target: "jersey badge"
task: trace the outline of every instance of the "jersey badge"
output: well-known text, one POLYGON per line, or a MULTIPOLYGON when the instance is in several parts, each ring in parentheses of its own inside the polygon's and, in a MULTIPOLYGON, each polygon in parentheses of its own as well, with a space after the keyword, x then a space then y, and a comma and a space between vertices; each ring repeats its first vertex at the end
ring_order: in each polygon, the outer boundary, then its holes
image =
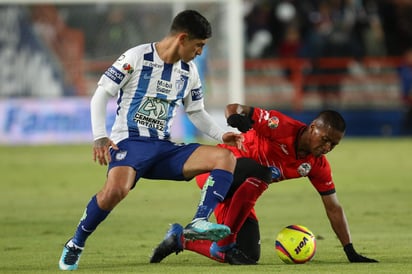
POLYGON ((124 63, 123 66, 123 70, 127 71, 129 74, 133 73, 134 71, 133 67, 129 64, 128 63, 124 63))
POLYGON ((302 163, 298 168, 297 170, 299 174, 303 177, 307 176, 309 173, 311 169, 311 165, 308 163, 302 163))
POLYGON ((176 90, 179 92, 183 90, 185 86, 185 78, 181 77, 180 79, 176 80, 176 90))
POLYGON ((268 121, 268 127, 272 129, 276 129, 278 127, 279 123, 279 118, 275 116, 273 116, 269 118, 268 121))

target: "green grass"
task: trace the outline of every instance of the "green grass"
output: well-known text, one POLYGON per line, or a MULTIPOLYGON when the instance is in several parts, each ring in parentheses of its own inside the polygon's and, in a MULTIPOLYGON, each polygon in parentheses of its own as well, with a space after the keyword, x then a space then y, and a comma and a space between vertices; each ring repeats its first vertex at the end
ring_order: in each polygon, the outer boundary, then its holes
MULTIPOLYGON (((272 185, 261 198, 256 206, 261 226, 262 256, 258 266, 233 266, 220 264, 199 255, 186 251, 177 256, 171 255, 160 264, 150 265, 148 260, 152 250, 163 237, 170 223, 177 222, 185 224, 192 218, 199 196, 199 191, 193 182, 168 182, 140 181, 137 186, 90 238, 80 264, 79 273, 281 273, 412 273, 411 253, 412 235, 410 229, 412 225, 412 161, 410 157, 412 146, 412 139, 355 139, 347 138, 329 155, 339 198, 345 209, 351 229, 354 246, 360 253, 379 260, 380 264, 352 264, 348 263, 340 245, 329 224, 318 194, 305 178, 272 185), (314 260, 304 265, 286 265, 278 259, 273 249, 276 233, 283 227, 290 224, 301 224, 310 228, 320 238, 314 260)), ((105 168, 91 162, 91 146, 78 146, 0 147, 0 273, 58 273, 58 260, 64 242, 72 235, 84 208, 91 196, 101 188, 105 178, 105 168)))

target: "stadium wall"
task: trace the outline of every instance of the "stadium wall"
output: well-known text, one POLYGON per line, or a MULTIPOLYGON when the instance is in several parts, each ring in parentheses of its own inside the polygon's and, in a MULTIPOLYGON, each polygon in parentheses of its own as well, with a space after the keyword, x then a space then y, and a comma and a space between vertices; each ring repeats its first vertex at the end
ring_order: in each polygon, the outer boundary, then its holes
MULTIPOLYGON (((62 99, 16 99, 0 100, 0 145, 28 145, 51 144, 79 144, 92 142, 90 118, 90 99, 83 97, 71 97, 62 99)), ((401 129, 402 112, 398 110, 376 111, 357 110, 359 111, 343 111, 342 113, 348 123, 347 136, 398 136, 402 134, 401 129)), ((201 136, 181 111, 173 123, 174 131, 173 139, 179 141, 194 141, 197 137, 201 136)), ((284 112, 299 120, 308 123, 316 116, 317 112, 313 111, 306 111, 300 112, 286 111, 284 112)), ((114 115, 116 107, 115 101, 111 101, 108 106, 107 131, 109 132, 114 119, 114 115)), ((211 114, 221 126, 227 128, 222 109, 210 110, 211 114)))

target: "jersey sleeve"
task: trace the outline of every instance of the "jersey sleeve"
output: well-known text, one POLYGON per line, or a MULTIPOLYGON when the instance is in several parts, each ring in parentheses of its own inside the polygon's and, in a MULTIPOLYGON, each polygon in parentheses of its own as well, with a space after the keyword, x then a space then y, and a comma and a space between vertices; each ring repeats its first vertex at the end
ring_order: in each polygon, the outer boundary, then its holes
POLYGON ((204 99, 202 85, 196 66, 192 60, 190 63, 190 73, 188 85, 189 85, 188 92, 184 98, 183 99, 183 103, 185 111, 188 112, 196 111, 204 109, 204 99))
POLYGON ((253 127, 259 135, 272 139, 287 135, 297 126, 303 125, 303 123, 297 121, 292 119, 284 114, 278 111, 274 110, 267 110, 255 107, 251 117, 253 121, 253 127))
POLYGON ((99 80, 98 85, 103 87, 106 91, 112 95, 116 95, 121 88, 125 85, 130 78, 136 67, 137 62, 136 57, 137 55, 132 53, 134 49, 130 49, 120 56, 104 73, 99 80))
POLYGON ((319 158, 317 158, 314 166, 311 171, 308 175, 310 181, 320 195, 327 195, 335 193, 335 186, 332 177, 330 164, 324 155, 319 158))

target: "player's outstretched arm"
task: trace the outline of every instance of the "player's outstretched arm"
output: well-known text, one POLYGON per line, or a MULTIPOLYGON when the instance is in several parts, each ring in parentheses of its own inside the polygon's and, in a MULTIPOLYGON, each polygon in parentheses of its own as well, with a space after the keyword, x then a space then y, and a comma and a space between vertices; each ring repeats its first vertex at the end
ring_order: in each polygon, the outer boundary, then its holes
POLYGON ((377 262, 377 260, 371 259, 363 256, 357 253, 353 247, 350 234, 349 227, 344 211, 337 198, 336 192, 332 194, 321 196, 328 217, 332 227, 334 231, 341 243, 344 248, 345 253, 349 261, 354 263, 357 262, 377 262))

